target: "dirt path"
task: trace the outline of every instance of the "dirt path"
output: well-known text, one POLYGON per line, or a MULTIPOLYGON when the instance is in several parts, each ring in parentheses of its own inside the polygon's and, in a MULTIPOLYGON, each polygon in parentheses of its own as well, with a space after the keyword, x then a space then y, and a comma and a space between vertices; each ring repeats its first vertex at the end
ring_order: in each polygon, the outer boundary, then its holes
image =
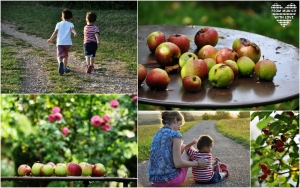
MULTIPOLYGON (((185 181, 180 187, 250 187, 250 155, 249 151, 245 150, 242 146, 227 138, 220 134, 215 128, 215 121, 206 121, 198 124, 191 128, 190 130, 183 134, 184 143, 188 143, 194 138, 198 138, 200 134, 208 134, 213 138, 215 143, 212 152, 213 157, 218 157, 220 160, 228 165, 230 176, 222 180, 221 182, 213 184, 196 184, 193 179, 191 171, 193 170, 190 167, 185 181)), ((144 161, 138 165, 138 187, 155 187, 150 184, 148 180, 147 169, 148 161, 144 161)))
MULTIPOLYGON (((87 74, 84 66, 84 62, 75 57, 74 52, 71 52, 69 56, 69 61, 68 65, 72 71, 73 79, 70 75, 70 81, 74 81, 79 89, 83 93, 97 93, 108 94, 112 93, 119 94, 132 94, 137 93, 137 81, 136 72, 128 72, 125 67, 125 63, 118 61, 106 62, 100 66, 97 63, 92 74, 87 74)), ((48 87, 51 87, 51 80, 49 80, 46 72, 43 72, 43 64, 46 60, 45 58, 32 55, 24 55, 26 50, 19 53, 20 57, 23 53, 22 63, 24 64, 25 72, 24 80, 20 89, 21 93, 44 93, 48 87)), ((40 38, 17 31, 17 26, 2 21, 1 26, 1 31, 16 38, 21 39, 36 48, 43 48, 53 59, 56 63, 56 48, 55 44, 49 44, 46 39, 40 38)), ((59 76, 58 72, 56 76, 59 76)))

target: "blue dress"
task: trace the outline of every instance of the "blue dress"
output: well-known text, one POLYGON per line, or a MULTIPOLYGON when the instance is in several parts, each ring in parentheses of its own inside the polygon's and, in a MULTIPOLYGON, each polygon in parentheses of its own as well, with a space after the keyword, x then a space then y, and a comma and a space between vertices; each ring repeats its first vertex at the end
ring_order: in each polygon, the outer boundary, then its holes
POLYGON ((148 165, 148 169, 149 181, 152 182, 164 182, 172 179, 176 177, 180 172, 180 168, 175 168, 175 166, 173 162, 173 155, 172 151, 173 146, 172 139, 176 137, 182 139, 182 135, 177 131, 173 130, 169 127, 168 126, 164 126, 154 135, 151 146, 150 153, 150 161, 148 165))

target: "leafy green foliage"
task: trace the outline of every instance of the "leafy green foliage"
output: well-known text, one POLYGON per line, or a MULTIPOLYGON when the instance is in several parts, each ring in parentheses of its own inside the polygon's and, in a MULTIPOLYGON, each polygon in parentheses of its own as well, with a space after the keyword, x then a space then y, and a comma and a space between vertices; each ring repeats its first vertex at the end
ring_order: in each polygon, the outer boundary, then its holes
POLYGON ((107 172, 106 176, 117 177, 136 177, 137 146, 136 127, 136 103, 130 95, 115 95, 110 95, 1 95, 2 103, 1 115, 2 123, 1 130, 3 134, 1 135, 2 143, 2 156, 13 158, 16 171, 20 164, 27 164, 32 166, 34 162, 39 161, 45 163, 51 161, 55 163, 62 162, 67 163, 72 161, 75 162, 102 163, 107 168, 107 172), (110 118, 108 123, 112 128, 108 131, 103 130, 101 126, 93 126, 90 119, 95 115, 102 117, 107 114, 110 118), (62 119, 51 122, 48 119, 53 107, 58 107, 61 109, 62 119), (112 100, 116 100, 120 103, 116 108, 112 107, 110 103, 112 100), (66 127, 70 131, 66 134, 63 134, 62 129, 66 127), (22 120, 26 117, 26 121, 22 120))
POLYGON ((272 112, 254 112, 251 115, 252 122, 257 117, 259 121, 256 126, 263 132, 253 140, 251 140, 251 156, 252 160, 251 171, 251 182, 252 186, 282 187, 299 187, 299 112, 286 112, 276 113, 276 115, 272 116, 272 112), (261 169, 258 164, 265 163, 270 171, 267 173, 261 169), (267 176, 263 178, 265 173, 267 176))

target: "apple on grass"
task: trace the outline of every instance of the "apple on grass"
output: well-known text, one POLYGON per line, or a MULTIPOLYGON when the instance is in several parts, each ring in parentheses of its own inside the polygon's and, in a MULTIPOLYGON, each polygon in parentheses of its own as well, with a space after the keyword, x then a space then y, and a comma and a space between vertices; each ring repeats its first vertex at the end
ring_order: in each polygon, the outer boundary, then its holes
POLYGON ((208 67, 205 61, 201 59, 198 59, 194 60, 188 60, 182 68, 181 71, 181 77, 182 79, 189 74, 198 76, 202 81, 207 78, 208 74, 208 67))
POLYGON ((182 80, 182 85, 186 91, 195 92, 200 90, 202 82, 200 78, 198 76, 194 75, 189 75, 185 76, 182 80))
POLYGON ((67 169, 66 164, 62 163, 58 163, 58 165, 57 163, 54 169, 54 174, 58 176, 67 176, 67 169))
POLYGON ((74 162, 69 162, 67 165, 67 175, 70 176, 81 176, 82 170, 79 164, 78 164, 74 162))
POLYGON ((30 166, 26 164, 23 164, 19 166, 18 169, 18 175, 21 176, 25 176, 30 175, 31 171, 31 167, 30 166))
POLYGON ((145 79, 147 75, 147 71, 144 65, 140 64, 138 64, 138 86, 140 86, 143 82, 145 79))
POLYGON ((33 176, 39 176, 41 175, 40 172, 41 167, 45 164, 43 164, 39 162, 35 162, 32 167, 31 171, 33 176))
POLYGON ((160 31, 155 31, 151 33, 150 33, 147 38, 147 43, 149 50, 153 53, 154 53, 156 49, 161 43, 166 42, 166 38, 164 33, 160 31))
POLYGON ((180 48, 181 52, 181 54, 185 53, 186 52, 190 49, 190 41, 186 35, 180 34, 172 34, 168 39, 168 40, 166 41, 171 42, 175 44, 180 48))
POLYGON ((82 170, 82 176, 91 176, 93 172, 93 165, 90 164, 86 162, 80 162, 79 164, 82 170))
POLYGON ((204 46, 207 45, 216 46, 217 43, 219 38, 218 33, 214 28, 209 27, 206 27, 202 28, 195 34, 194 41, 199 50, 200 49, 204 46))
POLYGON ((197 55, 191 52, 186 52, 182 54, 181 55, 179 59, 179 66, 182 67, 183 67, 186 62, 191 59, 198 59, 197 55))
POLYGON ((92 175, 95 176, 104 176, 106 172, 106 169, 104 165, 100 163, 96 163, 95 165, 94 163, 93 171, 92 175))
POLYGON ((148 72, 146 79, 146 83, 151 90, 165 90, 169 84, 170 80, 168 73, 164 70, 159 68, 155 68, 148 72))
POLYGON ((174 64, 178 64, 179 59, 181 55, 181 53, 180 49, 176 44, 169 42, 165 42, 163 43, 162 43, 156 48, 155 53, 155 58, 158 64, 162 66, 162 67, 176 65, 174 64))

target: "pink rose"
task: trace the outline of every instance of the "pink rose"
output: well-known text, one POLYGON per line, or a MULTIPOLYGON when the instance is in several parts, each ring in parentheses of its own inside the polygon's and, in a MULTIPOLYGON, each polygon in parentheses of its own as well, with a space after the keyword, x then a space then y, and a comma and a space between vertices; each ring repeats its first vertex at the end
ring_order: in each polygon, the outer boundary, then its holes
POLYGON ((69 129, 66 127, 65 126, 62 130, 62 134, 66 136, 69 132, 69 129))
POLYGON ((111 100, 110 103, 111 107, 116 108, 119 106, 119 102, 116 100, 111 100))
POLYGON ((52 110, 53 113, 60 113, 61 109, 58 107, 53 107, 52 110))
POLYGON ((104 115, 103 118, 104 122, 106 123, 110 121, 110 117, 108 115, 104 115))
POLYGON ((61 113, 57 112, 58 113, 54 113, 55 120, 57 121, 61 120, 63 116, 62 115, 61 113))
POLYGON ((102 130, 107 132, 108 131, 112 128, 111 127, 109 124, 106 124, 102 126, 102 130))
POLYGON ((54 114, 50 114, 48 117, 48 119, 50 122, 54 122, 56 119, 55 120, 55 115, 54 114))
POLYGON ((139 96, 136 95, 132 96, 133 101, 136 102, 137 102, 138 98, 138 97, 139 96))
POLYGON ((92 125, 98 127, 96 126, 101 126, 103 122, 100 116, 96 115, 92 117, 91 120, 92 125))

